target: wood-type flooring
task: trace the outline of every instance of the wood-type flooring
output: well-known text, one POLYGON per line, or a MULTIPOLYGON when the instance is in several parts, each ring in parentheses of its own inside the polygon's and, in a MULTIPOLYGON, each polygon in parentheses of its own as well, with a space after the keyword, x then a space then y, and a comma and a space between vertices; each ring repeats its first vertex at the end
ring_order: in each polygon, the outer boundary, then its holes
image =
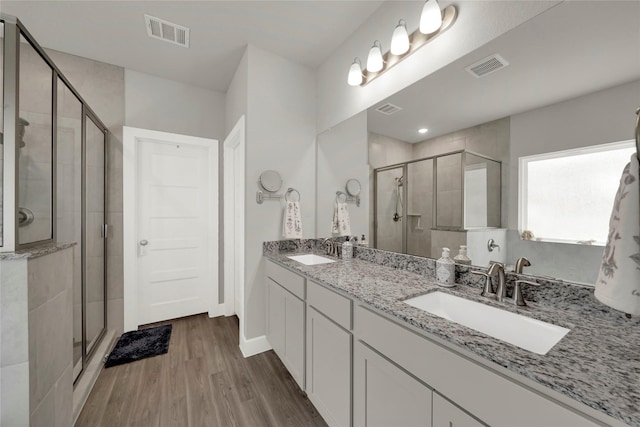
POLYGON ((76 427, 155 426, 190 426, 205 427, 243 426, 249 427, 288 426, 327 426, 314 407, 302 392, 274 352, 270 351, 244 359, 238 347, 238 320, 237 316, 210 318, 203 314, 159 323, 150 326, 173 323, 169 353, 102 370, 92 391, 76 423, 76 427))

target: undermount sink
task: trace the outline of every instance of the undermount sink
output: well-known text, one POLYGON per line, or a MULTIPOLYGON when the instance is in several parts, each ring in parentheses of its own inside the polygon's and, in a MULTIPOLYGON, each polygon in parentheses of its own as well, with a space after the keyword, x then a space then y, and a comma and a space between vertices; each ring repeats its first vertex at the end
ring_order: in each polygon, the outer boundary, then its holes
POLYGON ((440 317, 470 328, 537 354, 544 355, 568 333, 569 329, 470 300, 442 292, 437 291, 403 301, 410 305, 440 317))
POLYGON ((332 263, 336 261, 334 260, 317 255, 313 254, 307 254, 303 255, 289 256, 286 258, 288 258, 301 263, 305 265, 317 265, 321 264, 332 263))

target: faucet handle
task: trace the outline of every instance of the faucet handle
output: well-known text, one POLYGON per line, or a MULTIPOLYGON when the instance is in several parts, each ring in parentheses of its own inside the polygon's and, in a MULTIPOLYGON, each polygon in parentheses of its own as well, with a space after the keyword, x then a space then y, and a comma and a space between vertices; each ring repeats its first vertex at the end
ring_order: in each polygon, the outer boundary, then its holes
POLYGON ((492 296, 496 294, 493 291, 490 277, 492 276, 486 272, 476 270, 472 270, 471 273, 473 274, 480 275, 485 277, 485 282, 483 287, 483 291, 481 292, 481 296, 492 296))
POLYGON ((513 298, 514 302, 517 306, 527 306, 522 295, 522 285, 530 285, 536 287, 542 286, 538 283, 526 280, 517 280, 515 281, 513 298))

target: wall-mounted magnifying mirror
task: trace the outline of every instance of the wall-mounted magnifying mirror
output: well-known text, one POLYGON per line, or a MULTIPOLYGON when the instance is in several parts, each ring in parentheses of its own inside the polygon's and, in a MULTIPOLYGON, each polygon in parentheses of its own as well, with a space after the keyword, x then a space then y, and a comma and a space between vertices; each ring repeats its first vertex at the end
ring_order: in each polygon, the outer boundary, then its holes
POLYGON ((361 183, 356 179, 349 179, 346 183, 345 188, 348 195, 355 197, 359 195, 361 191, 361 183))
POLYGON ((260 186, 266 191, 273 193, 279 191, 282 185, 282 179, 280 175, 277 171, 271 170, 266 170, 260 174, 259 181, 260 186))

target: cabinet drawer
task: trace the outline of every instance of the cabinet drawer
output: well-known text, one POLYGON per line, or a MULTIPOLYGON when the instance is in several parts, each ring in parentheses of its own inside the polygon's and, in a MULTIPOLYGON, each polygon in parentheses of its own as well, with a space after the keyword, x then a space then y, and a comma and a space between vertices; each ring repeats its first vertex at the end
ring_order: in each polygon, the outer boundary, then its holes
POLYGON ((512 426, 515 419, 520 427, 559 426, 567 427, 574 426, 586 427, 599 425, 582 415, 560 405, 536 392, 509 379, 428 338, 399 325, 368 309, 358 305, 354 311, 354 328, 356 337, 374 348, 440 393, 491 426, 512 426), (495 399, 499 394, 500 410, 496 412, 495 399), (521 414, 529 414, 524 418, 521 414))
POLYGON ((336 293, 313 281, 309 281, 309 285, 307 289, 307 303, 347 330, 352 330, 352 301, 349 299, 336 293))
POLYGON ((303 300, 305 299, 305 278, 277 265, 271 261, 267 260, 266 265, 266 275, 287 290, 298 297, 303 300))

